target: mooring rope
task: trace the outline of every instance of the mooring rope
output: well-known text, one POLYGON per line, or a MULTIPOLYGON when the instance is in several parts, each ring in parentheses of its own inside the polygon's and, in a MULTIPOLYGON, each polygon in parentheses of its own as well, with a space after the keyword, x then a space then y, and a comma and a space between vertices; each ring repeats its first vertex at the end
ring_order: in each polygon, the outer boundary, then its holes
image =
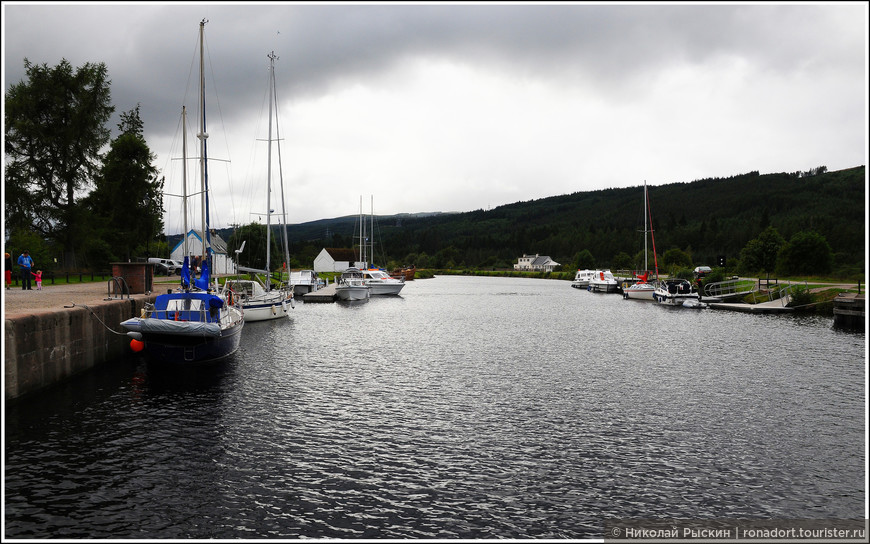
POLYGON ((73 302, 70 306, 64 305, 64 308, 82 307, 86 309, 109 331, 115 334, 119 335, 126 336, 126 332, 119 332, 114 330, 107 326, 91 308, 86 305, 82 304, 77 304, 73 302))

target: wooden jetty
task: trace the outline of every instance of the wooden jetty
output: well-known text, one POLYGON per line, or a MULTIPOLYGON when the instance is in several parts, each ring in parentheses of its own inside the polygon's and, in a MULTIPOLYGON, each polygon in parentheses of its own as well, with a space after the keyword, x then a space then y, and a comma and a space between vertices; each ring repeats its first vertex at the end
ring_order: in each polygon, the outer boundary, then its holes
POLYGON ((865 325, 865 295, 856 293, 840 293, 833 300, 834 307, 833 309, 835 325, 851 327, 861 327, 865 325))
POLYGON ((335 301, 336 291, 336 284, 333 283, 315 291, 302 295, 302 301, 305 303, 330 303, 335 301))
POLYGON ((788 299, 776 299, 768 302, 754 304, 740 303, 708 302, 709 307, 715 309, 729 310, 750 313, 759 313, 763 314, 778 313, 785 313, 794 311, 794 308, 788 307, 788 299))

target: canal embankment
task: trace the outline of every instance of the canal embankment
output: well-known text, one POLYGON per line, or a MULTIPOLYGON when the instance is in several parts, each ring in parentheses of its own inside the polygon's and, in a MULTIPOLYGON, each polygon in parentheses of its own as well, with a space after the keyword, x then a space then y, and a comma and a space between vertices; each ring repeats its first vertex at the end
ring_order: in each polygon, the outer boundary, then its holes
POLYGON ((129 349, 129 339, 119 325, 121 321, 140 314, 146 302, 154 302, 155 294, 111 296, 111 285, 97 283, 45 286, 40 290, 9 289, 3 291, 4 333, 3 337, 4 391, 7 402, 47 388, 84 371, 124 356, 129 349))

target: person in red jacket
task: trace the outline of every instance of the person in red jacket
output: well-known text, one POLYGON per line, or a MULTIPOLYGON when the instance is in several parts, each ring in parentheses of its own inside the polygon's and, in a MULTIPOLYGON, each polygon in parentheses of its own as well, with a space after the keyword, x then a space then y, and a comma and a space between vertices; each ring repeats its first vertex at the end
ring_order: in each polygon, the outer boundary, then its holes
POLYGON ((6 289, 8 290, 11 288, 12 278, 12 264, 11 255, 6 251, 5 256, 4 268, 5 272, 6 289))

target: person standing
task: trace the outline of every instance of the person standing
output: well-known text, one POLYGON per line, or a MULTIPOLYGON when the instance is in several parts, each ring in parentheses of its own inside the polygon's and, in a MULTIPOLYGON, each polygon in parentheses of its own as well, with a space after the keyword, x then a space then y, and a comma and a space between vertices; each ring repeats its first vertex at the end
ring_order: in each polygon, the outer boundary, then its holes
POLYGON ((19 256, 17 263, 21 268, 22 286, 22 290, 31 290, 31 273, 34 262, 32 258, 29 256, 29 252, 25 250, 22 255, 19 256))
POLYGON ((31 273, 35 277, 35 281, 37 288, 37 290, 42 290, 42 272, 43 271, 39 270, 35 273, 31 273))
POLYGON ((12 281, 12 263, 11 256, 7 251, 5 254, 4 268, 5 274, 6 288, 8 291, 11 287, 12 281))

